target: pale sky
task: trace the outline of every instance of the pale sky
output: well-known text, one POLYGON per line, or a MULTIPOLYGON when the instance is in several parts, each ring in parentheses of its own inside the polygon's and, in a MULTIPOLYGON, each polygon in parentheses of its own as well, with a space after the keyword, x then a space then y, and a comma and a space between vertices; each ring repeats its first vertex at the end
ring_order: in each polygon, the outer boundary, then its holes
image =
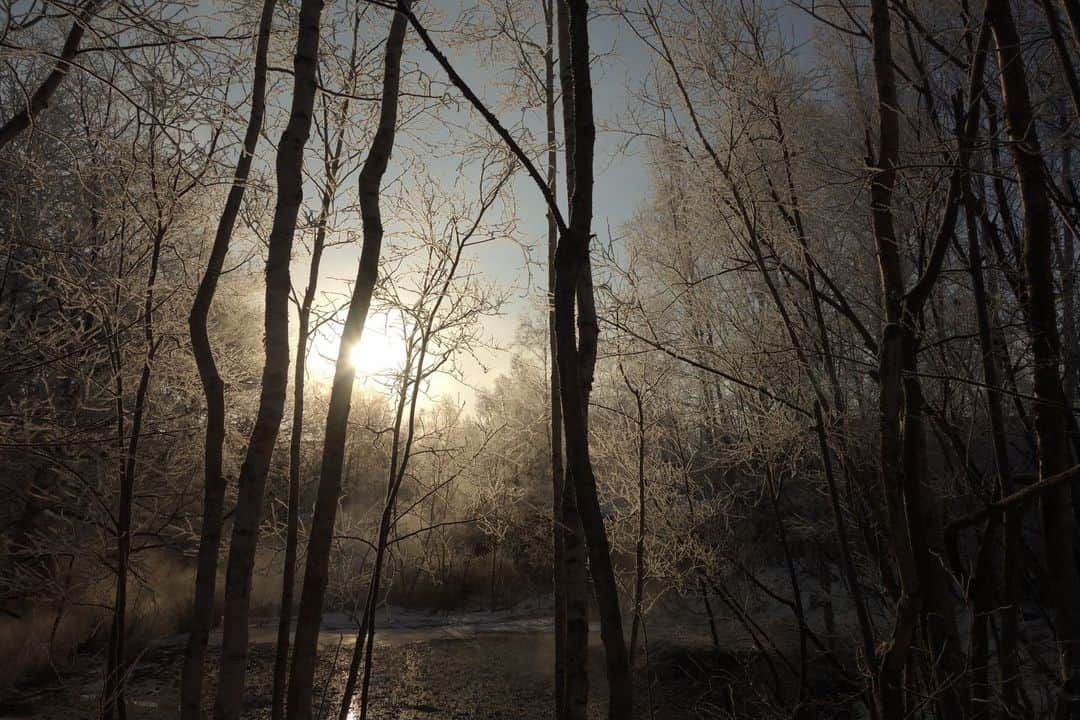
MULTIPOLYGON (((594 97, 598 127, 594 231, 606 239, 608 226, 616 237, 648 191, 648 177, 637 144, 631 146, 629 154, 617 152, 625 138, 602 128, 615 124, 626 108, 628 92, 648 70, 651 60, 639 42, 614 18, 598 18, 591 26, 593 50, 615 50, 594 72, 594 97)), ((495 242, 472 250, 479 271, 512 292, 501 316, 486 320, 486 333, 507 349, 512 344, 520 321, 536 308, 546 284, 546 267, 534 264, 530 277, 521 247, 513 242, 495 242)), ((517 219, 517 242, 534 245, 533 261, 542 263, 546 256, 546 207, 530 177, 521 169, 510 187, 517 219)), ((370 318, 358 356, 361 369, 372 373, 384 368, 401 347, 393 338, 393 327, 387 334, 385 316, 370 318)), ((491 108, 499 104, 500 92, 491 69, 481 66, 474 53, 444 47, 456 69, 491 108)), ((468 384, 485 386, 509 367, 510 352, 481 350, 478 355, 488 370, 486 377, 481 365, 470 359, 463 360, 468 384)), ((342 278, 354 275, 358 248, 335 250, 324 259, 321 287, 343 287, 342 278)), ((423 169, 450 185, 456 181, 456 157, 430 158, 423 169)), ((432 387, 436 394, 446 393, 468 402, 474 394, 470 388, 448 378, 432 387)), ((446 76, 416 41, 407 48, 426 71, 441 80, 446 76)), ((543 112, 530 113, 525 123, 537 138, 543 136, 543 112)), ((319 340, 315 353, 326 357, 336 352, 333 337, 319 340)), ((333 373, 330 362, 313 359, 310 364, 313 375, 333 373)), ((461 113, 459 121, 479 130, 483 121, 476 113, 461 113)), ((521 122, 522 116, 500 108, 500 119, 508 125, 521 122)), ((396 153, 386 178, 397 177, 404 152, 396 153)), ((298 269, 294 269, 294 283, 301 282, 298 269)), ((417 180, 404 175, 399 182, 406 183, 417 180)), ((560 192, 560 204, 565 206, 565 197, 560 192)), ((534 160, 543 169, 542 157, 534 160)), ((435 34, 437 42, 446 39, 435 34)))
MULTIPOLYGON (((606 243, 609 231, 617 239, 649 192, 648 171, 644 162, 644 143, 638 139, 627 144, 627 136, 610 128, 625 127, 629 106, 652 65, 651 53, 617 16, 599 16, 590 23, 592 52, 605 55, 593 68, 594 104, 598 129, 593 231, 606 243)), ((491 243, 471 251, 478 270, 501 286, 513 290, 501 316, 486 320, 485 333, 506 349, 499 351, 479 350, 480 364, 469 358, 461 360, 467 385, 445 378, 433 384, 431 392, 469 402, 474 395, 474 387, 488 386, 495 376, 509 368, 510 348, 521 320, 531 314, 535 319, 546 280, 546 209, 538 190, 522 169, 511 186, 517 225, 516 242, 533 245, 533 268, 530 276, 520 245, 513 242, 491 243)), ((505 105, 492 68, 483 66, 477 56, 484 46, 451 47, 436 14, 425 16, 427 26, 456 69, 508 127, 523 124, 538 138, 543 137, 543 117, 540 108, 525 115, 505 105)), ((439 184, 475 192, 458 174, 458 158, 451 153, 418 159, 406 149, 409 137, 399 132, 397 149, 385 180, 395 178, 404 186, 421 182, 423 173, 429 173, 439 184)), ((359 366, 358 387, 372 382, 366 377, 394 366, 402 351, 394 327, 387 328, 387 317, 376 314, 368 320, 360 350, 353 351, 359 366)), ((355 274, 359 247, 355 246, 330 250, 324 258, 320 286, 325 291, 341 293, 355 274)), ((337 340, 329 334, 317 340, 308 364, 314 380, 330 378, 337 340)), ((776 0, 783 32, 805 38, 809 27, 805 15, 776 0)), ((418 62, 432 77, 445 82, 445 75, 411 33, 405 62, 418 62)), ((448 118, 475 132, 483 131, 482 118, 470 111, 462 110, 448 118)), ((444 18, 458 17, 460 0, 441 0, 427 6, 442 9, 444 18)), ((306 264, 298 248, 293 271, 294 285, 301 286, 306 277, 306 264)), ((461 133, 441 126, 415 131, 435 140, 440 133, 461 133)), ((393 246, 395 218, 384 208, 388 245, 393 246)), ((315 191, 309 187, 304 194, 310 201, 315 191)), ((560 203, 565 213, 565 198, 560 191, 560 203)), ((542 157, 533 159, 543 169, 542 157)))

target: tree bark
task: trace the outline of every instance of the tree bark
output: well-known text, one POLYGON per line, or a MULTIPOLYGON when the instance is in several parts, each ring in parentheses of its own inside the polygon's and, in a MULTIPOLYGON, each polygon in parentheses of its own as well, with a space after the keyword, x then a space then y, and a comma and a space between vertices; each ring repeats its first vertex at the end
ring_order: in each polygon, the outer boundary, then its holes
POLYGON ((1070 51, 1062 32, 1060 20, 1051 0, 1039 0, 1047 21, 1047 27, 1057 55, 1073 104, 1075 118, 1080 119, 1080 84, 1070 51))
MULTIPOLYGON (((1072 463, 1066 431, 1067 411, 1058 368, 1060 353, 1052 263, 1052 247, 1056 231, 1045 168, 1021 50, 1021 42, 1008 0, 988 0, 987 12, 995 38, 1006 124, 1011 142, 1010 148, 1017 173, 1025 219, 1023 234, 1023 262, 1027 293, 1027 318, 1034 362, 1034 422, 1038 448, 1038 478, 1043 479, 1064 471, 1072 463)), ((1056 582, 1052 599, 1062 688, 1057 703, 1056 718, 1080 718, 1080 607, 1075 602, 1080 593, 1080 581, 1075 560, 1075 526, 1069 488, 1059 486, 1046 490, 1041 497, 1043 528, 1047 569, 1056 582)))
POLYGON ((280 140, 276 161, 277 200, 268 242, 265 301, 265 356, 258 410, 245 457, 238 479, 238 492, 226 578, 221 664, 214 714, 218 720, 239 720, 242 708, 248 639, 248 614, 265 484, 284 411, 289 370, 289 330, 290 258, 299 210, 303 199, 303 155, 310 131, 316 86, 322 0, 303 0, 300 8, 298 37, 294 59, 294 88, 289 121, 280 140))
MULTIPOLYGON (((288 663, 299 529, 301 442, 303 433, 306 368, 312 309, 317 291, 319 274, 332 204, 336 196, 350 102, 350 98, 344 97, 335 116, 336 141, 329 148, 330 128, 327 128, 327 154, 324 159, 325 182, 311 255, 308 280, 298 311, 298 332, 293 383, 293 413, 289 449, 289 476, 286 539, 283 568, 282 589, 274 667, 271 711, 273 720, 283 720, 285 713, 285 701, 288 673, 288 663)), ((356 62, 360 14, 359 9, 354 16, 353 39, 348 68, 350 73, 348 85, 350 90, 355 88, 356 62)))
MULTIPOLYGON (((564 683, 562 703, 567 720, 584 720, 587 715, 589 687, 588 661, 589 593, 586 545, 571 471, 568 467, 562 474, 562 486, 560 490, 562 528, 565 619, 565 636, 563 664, 564 683)), ((574 120, 574 80, 571 53, 570 15, 566 0, 554 0, 557 4, 557 32, 564 140, 566 190, 568 199, 573 197, 575 178, 575 158, 576 138, 574 120)), ((553 304, 550 312, 554 353, 552 357, 553 376, 561 381, 558 358, 557 310, 554 303, 558 242, 550 258, 550 281, 553 304)), ((560 407, 559 420, 563 423, 564 415, 560 407)), ((560 425, 559 434, 564 432, 560 425)))
MULTIPOLYGON (((996 545, 993 539, 994 523, 988 525, 983 542, 987 547, 985 554, 980 552, 973 581, 972 662, 975 678, 972 684, 972 709, 977 717, 987 717, 990 699, 988 624, 995 598, 992 574, 1002 573, 998 598, 1001 621, 998 654, 1001 673, 1001 702, 1011 712, 1018 714, 1018 688, 1020 672, 1016 650, 1021 576, 1019 572, 1020 525, 1018 513, 1009 513, 1006 518, 1002 543, 1004 551, 1000 568, 991 559, 990 549, 996 545)), ((976 198, 973 191, 970 168, 965 166, 964 189, 965 224, 967 233, 969 270, 971 275, 986 402, 990 424, 994 463, 997 480, 995 491, 999 497, 1009 496, 1014 491, 1002 399, 1002 376, 998 361, 1000 354, 995 346, 990 311, 990 303, 985 282, 976 198)), ((980 76, 978 94, 982 92, 980 76)))
MULTIPOLYGON (((929 653, 935 658, 928 678, 940 716, 947 718, 961 717, 968 699, 962 687, 963 670, 947 574, 930 552, 930 529, 925 504, 926 446, 923 422, 924 402, 918 374, 918 327, 923 308, 937 280, 955 226, 960 201, 962 172, 969 149, 965 139, 959 143, 957 165, 951 174, 942 220, 923 271, 910 289, 906 288, 892 205, 899 163, 899 103, 892 52, 890 11, 886 0, 871 0, 871 24, 874 72, 878 103, 879 132, 878 157, 871 161, 871 214, 881 280, 885 324, 880 345, 879 406, 880 440, 879 471, 884 489, 892 539, 900 577, 900 590, 891 642, 882 659, 878 692, 882 715, 888 720, 905 716, 902 676, 909 662, 917 621, 921 618, 929 653)), ((984 22, 968 94, 968 111, 962 118, 961 138, 971 137, 977 127, 978 97, 987 36, 984 22)))
POLYGON ((1069 19, 1075 45, 1077 50, 1080 50, 1080 0, 1060 0, 1063 6, 1069 19))
POLYGON ((633 714, 633 692, 616 581, 590 457, 586 408, 591 377, 585 375, 595 360, 595 316, 588 318, 589 306, 581 302, 582 288, 588 287, 586 302, 592 298, 589 255, 593 201, 593 156, 595 139, 587 19, 587 3, 583 0, 568 0, 568 12, 573 91, 573 193, 571 198, 569 223, 559 242, 556 254, 555 304, 557 347, 567 458, 585 538, 595 593, 600 612, 601 634, 606 656, 609 693, 609 717, 615 720, 628 720, 633 714), (579 305, 578 328, 587 332, 578 345, 574 338, 575 294, 579 305), (591 329, 581 321, 592 322, 591 338, 587 331, 591 329))
MULTIPOLYGON (((562 427, 558 366, 556 361, 557 347, 553 298, 555 287, 555 254, 558 238, 558 226, 553 211, 548 207, 547 214, 548 288, 548 349, 550 361, 549 390, 549 432, 552 487, 552 521, 554 625, 555 641, 554 675, 556 720, 566 720, 566 679, 567 627, 565 519, 563 512, 563 503, 565 476, 563 458, 562 427)), ((547 150, 547 185, 553 196, 557 191, 557 148, 555 106, 555 4, 559 0, 546 0, 544 5, 546 42, 544 55, 545 81, 545 111, 547 150)))
POLYGON ((264 0, 257 35, 251 109, 242 149, 235 168, 233 182, 218 224, 206 271, 200 281, 189 317, 189 330, 193 352, 207 404, 207 423, 204 448, 204 486, 203 517, 197 561, 192 620, 181 678, 180 699, 180 720, 199 720, 201 716, 201 699, 206 647, 212 626, 226 481, 223 475, 223 450, 225 435, 225 414, 224 385, 215 362, 207 328, 208 316, 244 194, 252 160, 261 130, 265 111, 267 56, 275 0, 264 0))
POLYGON ((637 646, 638 633, 642 622, 644 587, 645 582, 646 520, 646 478, 645 471, 646 449, 646 433, 644 407, 641 390, 632 386, 620 365, 620 370, 628 387, 634 396, 635 400, 638 445, 637 450, 638 521, 637 526, 637 538, 635 546, 635 576, 633 606, 634 612, 630 636, 629 651, 629 662, 632 666, 637 646))
POLYGON ((117 516, 117 556, 116 583, 102 717, 110 720, 115 712, 119 720, 126 720, 127 712, 125 691, 127 670, 125 653, 126 633, 127 586, 130 564, 132 518, 137 455, 157 342, 154 335, 153 314, 154 287, 158 271, 164 233, 164 229, 158 227, 155 232, 145 293, 142 320, 144 330, 145 354, 136 393, 121 485, 117 516))
MULTIPOLYGON (((351 359, 351 350, 360 340, 377 278, 383 233, 380 206, 380 185, 393 151, 397 122, 401 54, 408 25, 404 13, 395 12, 386 43, 383 85, 378 128, 358 180, 363 232, 363 245, 337 358, 327 416, 320 477, 311 529, 297 624, 294 652, 288 691, 287 717, 291 720, 306 720, 311 717, 314 673, 323 602, 328 579, 329 559, 340 492, 347 429, 355 372, 351 359)), ((403 2, 407 10, 411 2, 403 2)))

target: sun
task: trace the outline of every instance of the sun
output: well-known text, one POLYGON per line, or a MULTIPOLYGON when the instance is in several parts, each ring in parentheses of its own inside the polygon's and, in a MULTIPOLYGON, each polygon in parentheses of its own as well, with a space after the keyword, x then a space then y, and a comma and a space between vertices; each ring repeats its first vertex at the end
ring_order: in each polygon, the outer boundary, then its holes
MULTIPOLYGON (((404 363, 405 347, 400 326, 393 323, 382 313, 373 313, 366 321, 361 340, 348 349, 347 358, 356 373, 356 383, 361 384, 381 381, 396 371, 404 363)), ((341 325, 326 325, 315 333, 307 359, 308 373, 317 380, 328 383, 332 381, 341 342, 341 325)))
POLYGON ((349 350, 349 360, 354 369, 359 370, 364 364, 367 355, 361 341, 361 343, 355 343, 349 350))

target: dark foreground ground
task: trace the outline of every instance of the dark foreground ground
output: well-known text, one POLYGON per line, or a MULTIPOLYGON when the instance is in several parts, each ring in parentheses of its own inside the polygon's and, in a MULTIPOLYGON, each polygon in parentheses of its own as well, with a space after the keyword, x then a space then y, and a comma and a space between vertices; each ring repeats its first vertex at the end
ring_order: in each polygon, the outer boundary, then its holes
MULTIPOLYGON (((368 717, 374 720, 445 720, 544 719, 551 717, 553 648, 551 632, 535 620, 525 622, 389 630, 377 636, 372 695, 368 717)), ((0 706, 0 718, 34 718, 64 720, 98 717, 101 676, 88 670, 58 679, 40 680, 6 694, 0 706)), ((184 637, 179 637, 143 652, 129 679, 129 720, 171 717, 175 715, 184 637)), ((322 660, 318 675, 317 702, 325 707, 327 717, 336 718, 353 643, 349 636, 326 632, 322 639, 322 660)), ((254 631, 249 657, 245 718, 269 718, 274 649, 265 632, 254 631)), ((689 682, 675 682, 676 677, 653 688, 654 702, 662 708, 656 718, 694 717, 689 682)), ((600 647, 591 648, 591 683, 597 714, 603 711, 605 687, 600 647)), ((207 673, 207 697, 212 699, 213 673, 207 673)), ((216 664, 217 647, 211 647, 210 662, 216 664)), ((643 669, 641 693, 647 693, 643 669)), ((645 707, 639 717, 651 717, 645 707)))
MULTIPOLYGON (((553 639, 548 619, 535 617, 394 627, 377 634, 371 702, 368 715, 371 720, 544 720, 552 716, 553 639)), ((637 717, 652 720, 694 718, 769 717, 769 712, 747 712, 754 703, 752 656, 718 658, 695 634, 656 631, 650 641, 649 664, 640 657, 636 673, 637 717)), ((101 682, 100 667, 58 678, 40 679, 0 698, 0 718, 40 718, 44 720, 72 720, 98 717, 101 682)), ((129 680, 129 720, 175 717, 185 636, 179 636, 141 654, 129 680)), ((315 718, 336 718, 353 643, 350 631, 330 626, 322 635, 315 718)), ((252 627, 244 718, 270 718, 273 625, 252 627)), ((604 717, 607 692, 598 630, 593 629, 590 649, 591 717, 604 717)), ((211 645, 205 695, 212 703, 217 647, 211 645)), ((834 706, 826 713, 813 712, 802 717, 844 718, 852 716, 834 706)))

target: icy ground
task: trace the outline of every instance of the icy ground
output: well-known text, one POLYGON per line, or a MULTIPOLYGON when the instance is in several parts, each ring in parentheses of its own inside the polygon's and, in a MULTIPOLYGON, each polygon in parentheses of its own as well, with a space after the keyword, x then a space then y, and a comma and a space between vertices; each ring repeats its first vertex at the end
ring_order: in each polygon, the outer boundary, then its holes
MULTIPOLYGON (((554 655, 550 616, 540 608, 517 608, 512 611, 433 614, 392 608, 380 612, 376 622, 376 647, 369 718, 373 720, 530 720, 550 717, 554 655)), ((97 717, 101 684, 100 663, 54 682, 25 688, 2 700, 0 718, 40 718, 44 720, 68 720, 97 717)), ((129 720, 171 717, 175 715, 180 671, 186 636, 180 634, 141 654, 129 679, 129 720)), ((327 717, 337 718, 339 699, 355 640, 356 624, 344 614, 327 614, 320 638, 321 656, 315 698, 327 717)), ((251 626, 245 718, 269 718, 276 618, 255 621, 251 626)), ((597 713, 603 711, 605 687, 598 628, 593 628, 590 643, 591 687, 597 713)), ((209 661, 214 666, 221 635, 212 636, 209 661)), ((212 702, 215 677, 207 672, 205 696, 212 702)), ((659 717, 690 717, 684 711, 659 717)))

